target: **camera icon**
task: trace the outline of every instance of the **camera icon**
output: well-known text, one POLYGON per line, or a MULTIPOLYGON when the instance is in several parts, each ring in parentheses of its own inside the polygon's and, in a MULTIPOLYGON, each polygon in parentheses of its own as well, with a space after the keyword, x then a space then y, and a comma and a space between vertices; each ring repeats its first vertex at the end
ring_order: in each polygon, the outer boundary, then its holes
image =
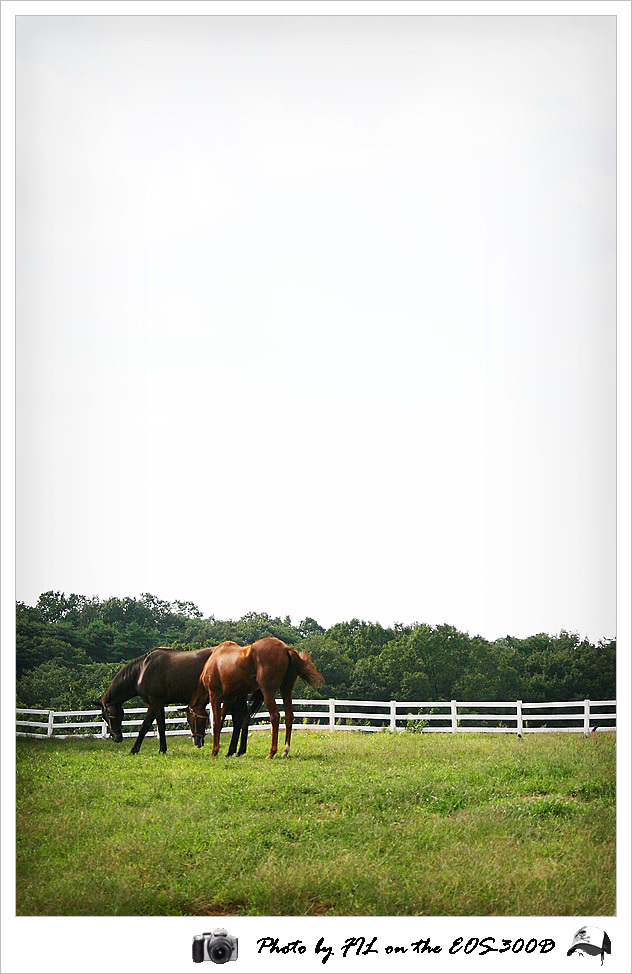
POLYGON ((206 933, 194 937, 192 947, 192 958, 195 964, 207 960, 217 964, 223 964, 229 961, 236 961, 238 954, 238 940, 227 932, 225 928, 218 928, 212 933, 206 933))

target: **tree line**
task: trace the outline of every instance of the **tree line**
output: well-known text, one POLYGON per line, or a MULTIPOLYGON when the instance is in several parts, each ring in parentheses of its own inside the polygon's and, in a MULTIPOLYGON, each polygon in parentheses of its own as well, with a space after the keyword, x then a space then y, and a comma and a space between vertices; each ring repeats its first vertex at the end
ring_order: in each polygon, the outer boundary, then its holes
POLYGON ((363 699, 435 701, 454 699, 477 701, 523 700, 533 702, 616 698, 616 640, 601 640, 595 644, 573 633, 538 634, 525 638, 505 637, 491 641, 459 631, 451 625, 401 624, 389 627, 356 619, 325 628, 309 616, 294 626, 289 617, 275 618, 263 613, 247 613, 236 621, 205 617, 192 602, 165 602, 146 592, 139 598, 94 598, 51 591, 41 594, 35 606, 16 603, 17 706, 63 710, 92 709, 122 664, 160 645, 186 650, 219 644, 228 638, 245 645, 263 636, 277 636, 289 644, 308 651, 327 683, 319 693, 301 684, 300 696, 363 699))

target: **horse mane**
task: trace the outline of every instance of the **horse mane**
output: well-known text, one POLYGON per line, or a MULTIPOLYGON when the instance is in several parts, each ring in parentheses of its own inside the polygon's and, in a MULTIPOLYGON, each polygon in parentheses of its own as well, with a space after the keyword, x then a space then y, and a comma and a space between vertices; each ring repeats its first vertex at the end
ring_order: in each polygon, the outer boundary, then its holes
POLYGON ((142 664, 153 650, 126 663, 117 673, 114 677, 109 687, 102 698, 105 704, 117 697, 122 697, 122 699, 130 699, 122 696, 133 687, 134 691, 130 696, 135 695, 135 682, 142 664))

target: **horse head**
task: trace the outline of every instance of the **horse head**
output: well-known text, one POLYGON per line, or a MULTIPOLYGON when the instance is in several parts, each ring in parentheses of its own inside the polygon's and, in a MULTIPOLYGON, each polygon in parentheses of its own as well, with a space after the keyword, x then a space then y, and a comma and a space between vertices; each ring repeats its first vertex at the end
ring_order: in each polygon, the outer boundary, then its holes
POLYGON ((121 743, 123 739, 122 724, 124 716, 124 711, 121 703, 105 703, 101 700, 101 712, 103 720, 106 722, 111 738, 117 743, 121 743))
POLYGON ((201 713, 196 711, 189 705, 186 711, 187 718, 195 746, 199 748, 203 746, 206 729, 209 723, 209 718, 205 708, 201 713))

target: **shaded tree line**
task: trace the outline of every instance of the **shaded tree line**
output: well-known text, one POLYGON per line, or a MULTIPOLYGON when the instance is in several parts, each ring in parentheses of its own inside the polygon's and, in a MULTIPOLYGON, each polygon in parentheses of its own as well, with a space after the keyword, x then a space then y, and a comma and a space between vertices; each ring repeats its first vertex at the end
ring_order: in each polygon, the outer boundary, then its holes
POLYGON ((17 706, 63 710, 92 709, 120 666, 159 645, 185 650, 214 645, 230 638, 244 645, 270 634, 309 652, 327 683, 319 693, 301 685, 300 695, 358 699, 437 701, 453 699, 477 701, 521 700, 535 702, 616 698, 616 640, 602 640, 595 644, 565 630, 558 635, 537 634, 527 638, 506 637, 492 641, 460 631, 447 624, 435 626, 417 623, 384 628, 379 624, 354 619, 325 629, 310 617, 294 625, 289 618, 274 618, 264 613, 248 613, 236 621, 205 617, 193 603, 184 601, 165 602, 146 592, 139 598, 110 598, 106 600, 51 591, 42 594, 35 606, 16 604, 17 706))

